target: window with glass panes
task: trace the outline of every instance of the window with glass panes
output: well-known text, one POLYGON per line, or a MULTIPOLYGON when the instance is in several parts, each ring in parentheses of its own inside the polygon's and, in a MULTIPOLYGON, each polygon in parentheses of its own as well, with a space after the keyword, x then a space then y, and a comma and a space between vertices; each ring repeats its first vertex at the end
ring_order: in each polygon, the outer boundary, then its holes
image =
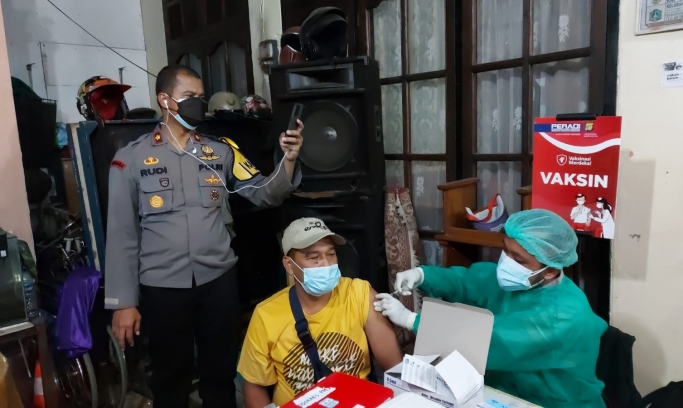
POLYGON ((368 19, 372 28, 370 41, 371 55, 379 62, 382 94, 383 122, 387 187, 409 187, 420 234, 422 238, 424 256, 428 263, 441 264, 441 249, 436 241, 427 239, 442 230, 442 196, 437 186, 447 181, 447 138, 453 137, 452 120, 447 120, 448 105, 455 102, 447 99, 448 81, 454 81, 449 72, 454 72, 447 55, 446 0, 384 0, 371 11, 368 19))
POLYGON ((227 42, 221 42, 210 55, 203 58, 199 58, 193 54, 186 54, 179 58, 178 63, 189 67, 196 71, 202 78, 204 82, 205 91, 207 98, 219 91, 229 91, 241 97, 248 95, 246 54, 244 50, 235 44, 227 42))
POLYGON ((196 71, 203 79, 207 99, 217 92, 230 91, 241 97, 253 92, 253 83, 252 62, 247 51, 250 47, 248 0, 235 0, 228 2, 224 0, 162 0, 166 33, 166 43, 169 61, 190 67, 196 71))
POLYGON ((533 122, 535 118, 566 113, 602 113, 604 100, 606 0, 464 0, 462 4, 463 48, 462 121, 463 177, 479 177, 478 204, 482 206, 499 193, 511 213, 520 210, 521 202, 516 192, 519 187, 530 185, 533 153, 533 122))
POLYGON ((410 187, 421 237, 425 243, 425 253, 435 253, 436 242, 425 240, 441 229, 442 199, 436 185, 456 179, 456 166, 460 178, 479 177, 478 204, 482 207, 497 194, 501 195, 510 213, 522 208, 517 189, 530 184, 533 154, 532 131, 534 118, 565 113, 603 113, 606 42, 607 0, 463 0, 459 2, 445 0, 362 0, 368 12, 365 20, 368 52, 380 63, 387 185, 410 187), (462 83, 454 84, 457 77, 462 78, 462 83), (460 125, 456 134, 456 118, 460 125))

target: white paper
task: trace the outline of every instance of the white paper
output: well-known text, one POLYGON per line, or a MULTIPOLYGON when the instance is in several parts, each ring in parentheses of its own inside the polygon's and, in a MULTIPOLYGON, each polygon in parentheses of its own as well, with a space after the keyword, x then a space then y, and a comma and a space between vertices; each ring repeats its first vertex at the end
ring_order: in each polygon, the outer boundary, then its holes
POLYGON ((403 370, 401 374, 401 379, 411 384, 429 391, 434 392, 436 391, 436 381, 437 373, 434 367, 430 363, 416 356, 406 355, 403 361, 403 370))
POLYGON ((458 352, 454 351, 435 367, 436 370, 446 383, 453 393, 458 403, 463 404, 473 397, 483 386, 484 380, 483 376, 458 352))
POLYGON ((336 387, 316 387, 293 401, 295 405, 299 407, 306 408, 311 406, 324 398, 328 395, 335 391, 336 387))
POLYGON ((666 87, 679 87, 683 86, 683 60, 679 60, 673 61, 666 62, 662 64, 661 81, 662 85, 666 87))

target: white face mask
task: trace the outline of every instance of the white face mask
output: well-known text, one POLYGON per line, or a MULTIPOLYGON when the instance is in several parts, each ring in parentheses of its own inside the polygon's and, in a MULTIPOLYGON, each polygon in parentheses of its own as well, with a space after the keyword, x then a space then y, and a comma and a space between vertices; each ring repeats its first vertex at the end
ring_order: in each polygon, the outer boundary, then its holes
POLYGON ((513 259, 507 256, 503 250, 497 268, 497 279, 501 288, 506 291, 513 291, 528 290, 541 284, 544 281, 542 280, 533 285, 530 282, 530 278, 539 274, 546 270, 548 267, 542 269, 537 271, 533 271, 521 265, 513 259))
POLYGON ((597 208, 603 208, 603 203, 598 202, 596 205, 597 205, 597 208))
POLYGON ((578 200, 577 203, 578 205, 583 206, 585 203, 586 202, 582 200, 578 200))

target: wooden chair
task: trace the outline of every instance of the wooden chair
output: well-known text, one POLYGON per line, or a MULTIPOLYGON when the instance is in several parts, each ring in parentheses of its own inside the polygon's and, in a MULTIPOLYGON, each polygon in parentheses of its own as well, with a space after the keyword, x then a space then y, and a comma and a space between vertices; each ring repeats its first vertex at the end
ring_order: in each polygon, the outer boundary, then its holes
MULTIPOLYGON (((444 249, 444 266, 468 266, 477 261, 479 256, 478 247, 503 248, 503 233, 480 231, 473 229, 471 222, 467 218, 465 207, 473 209, 477 207, 477 185, 479 181, 476 177, 447 183, 437 187, 443 192, 443 234, 436 235, 436 239, 444 249)), ((517 191, 522 200, 522 209, 531 209, 531 187, 525 187, 517 191)))

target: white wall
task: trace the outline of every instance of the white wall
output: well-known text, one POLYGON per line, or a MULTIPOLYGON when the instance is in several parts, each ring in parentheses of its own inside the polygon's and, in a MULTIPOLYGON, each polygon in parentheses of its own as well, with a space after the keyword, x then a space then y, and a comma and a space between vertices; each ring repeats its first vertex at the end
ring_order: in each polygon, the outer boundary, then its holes
MULTIPOLYGON (((162 1, 158 0, 139 0, 141 4, 141 12, 147 63, 147 70, 151 73, 155 75, 164 67, 168 65, 162 1)), ((151 107, 161 114, 161 111, 156 101, 156 95, 155 86, 156 78, 148 75, 149 87, 149 94, 151 107)))
POLYGON ((13 233, 21 239, 27 241, 30 247, 33 248, 33 241, 28 208, 22 162, 22 154, 19 143, 17 123, 12 95, 12 90, 5 38, 5 32, 2 17, 4 10, 0 6, 0 120, 3 125, 3 130, 0 134, 0 179, 0 227, 13 233))
POLYGON ((275 39, 279 42, 282 31, 282 24, 280 0, 249 0, 250 33, 251 37, 252 53, 252 60, 254 76, 254 83, 255 93, 259 95, 263 95, 263 74, 259 66, 258 55, 259 57, 258 46, 259 42, 268 39, 275 39), (263 22, 262 24, 261 5, 263 1, 263 22))
POLYGON ((663 88, 660 84, 660 71, 662 62, 683 58, 683 31, 638 36, 634 36, 636 1, 621 1, 618 73, 618 114, 623 116, 623 149, 620 172, 617 214, 617 235, 614 243, 611 324, 635 336, 634 359, 636 385, 641 393, 645 394, 672 381, 683 381, 683 353, 680 348, 683 335, 683 259, 680 255, 683 248, 683 218, 680 205, 683 201, 683 162, 681 153, 683 88, 663 88))
MULTIPOLYGON (((2 0, 11 74, 28 83, 29 77, 25 65, 33 63, 33 79, 34 89, 40 96, 58 101, 58 121, 71 122, 83 120, 76 108, 76 93, 79 85, 88 78, 95 75, 103 75, 119 81, 118 69, 124 66, 123 81, 133 87, 125 94, 130 108, 150 107, 150 92, 147 74, 100 44, 63 15, 46 0, 2 0)), ((145 37, 155 38, 152 34, 143 32, 141 0, 51 0, 63 11, 99 39, 141 67, 147 68, 148 62, 145 44, 145 37)), ((156 8, 161 14, 161 0, 144 0, 147 9, 156 8)), ((158 20, 152 26, 159 30, 158 18, 164 19, 157 14, 152 20, 158 20)), ((160 28, 163 39, 163 20, 160 28)), ((164 52, 162 66, 165 62, 165 43, 164 52)), ((153 45, 158 46, 158 40, 153 45)))

